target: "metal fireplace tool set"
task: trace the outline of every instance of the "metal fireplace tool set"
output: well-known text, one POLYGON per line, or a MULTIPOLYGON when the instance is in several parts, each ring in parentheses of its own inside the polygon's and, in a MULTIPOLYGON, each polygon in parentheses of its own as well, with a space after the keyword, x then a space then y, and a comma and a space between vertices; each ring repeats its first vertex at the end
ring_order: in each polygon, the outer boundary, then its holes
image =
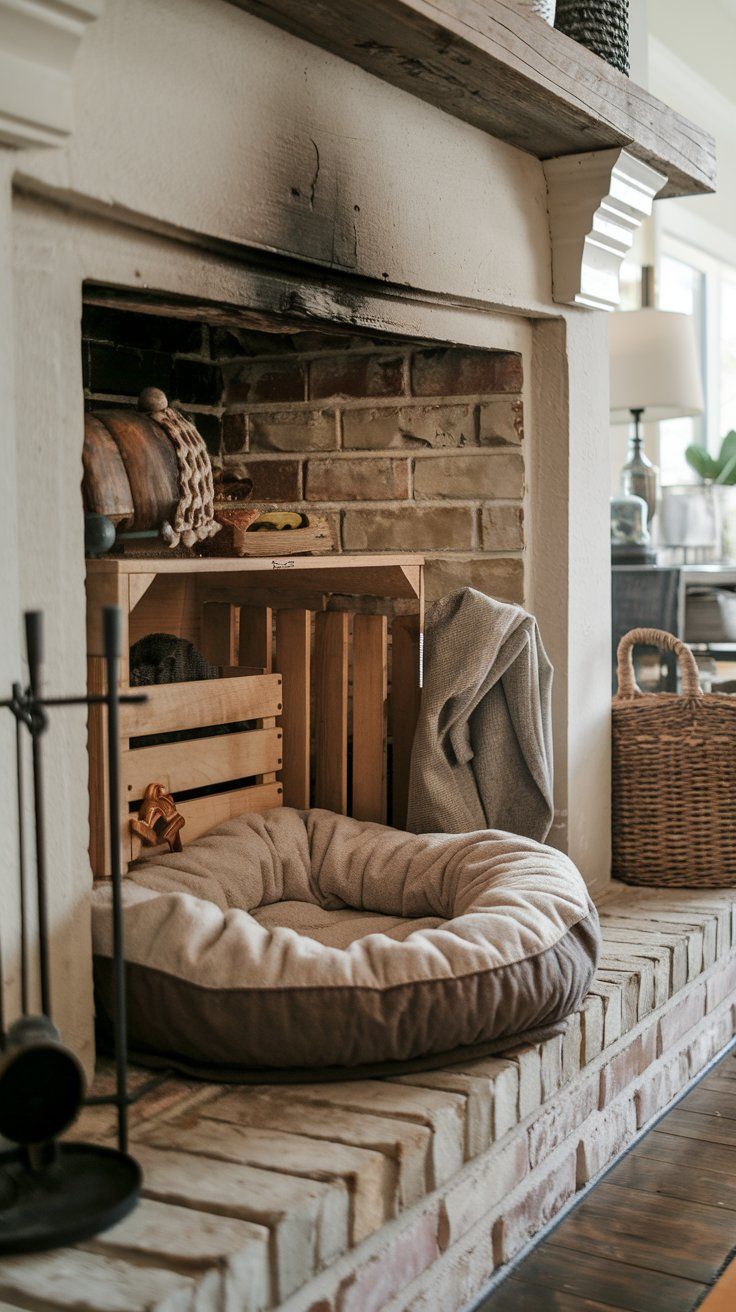
POLYGON ((145 1090, 132 1097, 128 1093, 125 975, 122 934, 119 782, 120 772, 118 719, 120 702, 145 702, 145 694, 119 696, 118 683, 121 639, 121 612, 116 606, 104 607, 103 621, 107 682, 106 694, 65 697, 44 697, 41 692, 43 641, 41 612, 27 612, 24 619, 30 680, 26 689, 15 683, 11 698, 0 702, 15 715, 18 799, 20 910, 21 1016, 6 1028, 2 992, 3 972, 0 958, 0 1255, 36 1252, 87 1239, 123 1219, 137 1204, 142 1180, 139 1165, 127 1154, 128 1108, 145 1090), (62 1041, 51 1015, 42 753, 42 742, 50 708, 99 705, 107 706, 107 753, 115 976, 115 1044, 116 1086, 114 1094, 85 1099, 85 1077, 78 1058, 62 1041), (36 869, 37 970, 41 1011, 30 1012, 30 919, 25 867, 24 732, 30 733, 36 869), (84 1105, 113 1104, 117 1109, 118 1149, 59 1140, 84 1105))

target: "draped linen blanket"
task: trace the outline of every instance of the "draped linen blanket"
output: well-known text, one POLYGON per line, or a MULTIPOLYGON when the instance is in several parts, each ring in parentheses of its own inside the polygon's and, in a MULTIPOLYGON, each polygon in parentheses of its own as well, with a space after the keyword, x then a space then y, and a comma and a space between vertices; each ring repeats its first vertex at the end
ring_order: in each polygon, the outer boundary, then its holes
POLYGON ((552 667, 544 649, 536 620, 519 606, 501 603, 471 588, 455 591, 429 608, 425 627, 423 691, 411 762, 407 827, 412 832, 466 833, 493 828, 544 841, 551 827, 554 813, 551 713, 552 667))

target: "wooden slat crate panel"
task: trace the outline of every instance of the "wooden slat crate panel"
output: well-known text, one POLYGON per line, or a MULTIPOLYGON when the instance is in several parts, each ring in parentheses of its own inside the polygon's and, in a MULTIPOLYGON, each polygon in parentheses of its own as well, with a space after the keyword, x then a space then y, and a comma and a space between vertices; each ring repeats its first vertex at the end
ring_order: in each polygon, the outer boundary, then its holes
POLYGON ((267 606, 257 607, 244 606, 240 608, 239 623, 239 660, 242 665, 258 667, 270 673, 273 667, 273 609, 267 606))
POLYGON ((352 813, 357 819, 386 823, 386 727, 388 688, 388 646, 386 617, 357 614, 354 619, 353 636, 353 702, 352 813))
POLYGON ((199 580, 187 574, 157 575, 137 602, 131 597, 130 624, 130 644, 151 633, 160 632, 174 634, 190 641, 200 650, 202 645, 202 630, 199 580))
POLYGON ((172 794, 229 783, 280 769, 282 761, 282 730, 275 728, 248 730, 241 732, 149 747, 131 749, 122 753, 122 773, 127 801, 137 801, 143 797, 146 787, 152 782, 161 783, 172 794))
POLYGON ((310 806, 311 729, 311 611, 304 609, 278 611, 276 622, 276 666, 283 680, 283 763, 284 805, 305 809, 310 806))
POLYGON ((392 824, 399 828, 405 827, 407 809, 411 752, 420 705, 421 633, 419 616, 398 616, 392 622, 391 723, 392 738, 393 802, 392 824))
MULTIPOLYGON (((283 560, 276 563, 189 560, 91 561, 88 576, 89 688, 105 689, 99 618, 101 605, 115 600, 124 610, 124 647, 149 633, 166 631, 192 641, 221 675, 212 680, 148 686, 146 704, 121 707, 123 859, 126 863, 141 854, 141 843, 129 831, 129 819, 149 784, 160 783, 172 794, 185 820, 185 844, 232 816, 285 804, 302 809, 317 805, 361 819, 402 825, 405 820, 411 745, 419 703, 420 638, 423 598, 421 562, 411 557, 283 560), (204 736, 166 743, 145 743, 152 735, 183 734, 205 730, 204 736), (388 726, 392 741, 393 799, 387 799, 388 726), (395 601, 405 607, 410 599, 418 613, 385 618, 395 601), (247 722, 251 727, 226 734, 206 733, 210 727, 247 722), (280 599, 258 595, 266 582, 270 593, 282 586, 280 599), (208 790, 205 797, 187 797, 192 790, 208 790)), ((91 861, 97 878, 109 874, 104 783, 104 711, 95 708, 90 717, 91 861)), ((128 668, 123 656, 121 690, 127 689, 128 668)))
MULTIPOLYGON (((185 817, 184 842, 188 843, 203 835, 216 826, 236 817, 241 814, 264 812, 283 804, 283 787, 279 782, 265 784, 262 783, 209 796, 177 803, 177 809, 185 817)), ((168 850, 164 848, 156 849, 144 848, 138 836, 130 832, 128 840, 130 849, 126 859, 135 860, 142 854, 168 850)))
POLYGON ((219 679, 157 685, 142 689, 149 699, 144 705, 121 706, 121 729, 126 738, 211 726, 280 715, 282 708, 282 681, 279 675, 236 676, 219 679))
POLYGON ((316 615, 315 624, 315 704, 316 708, 314 805, 343 814, 347 812, 348 706, 348 658, 349 618, 346 613, 329 612, 316 615))
MULTIPOLYGON (((231 666, 239 664, 239 608, 230 602, 219 602, 204 605, 202 609, 200 650, 203 658, 214 665, 231 666)), ((242 662, 247 665, 252 662, 242 662)))

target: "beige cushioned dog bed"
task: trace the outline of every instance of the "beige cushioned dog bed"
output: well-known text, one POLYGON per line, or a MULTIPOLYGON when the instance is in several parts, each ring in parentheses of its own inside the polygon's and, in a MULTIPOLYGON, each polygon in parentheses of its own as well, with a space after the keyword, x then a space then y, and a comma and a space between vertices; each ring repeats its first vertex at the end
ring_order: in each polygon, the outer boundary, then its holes
MULTIPOLYGON (((415 835, 317 810, 302 812, 285 808, 230 820, 178 853, 137 862, 123 883, 130 1039, 135 1048, 209 1066, 260 1068, 353 1066, 411 1059, 497 1039, 558 1022, 581 1004, 595 971, 599 941, 597 916, 578 871, 564 855, 539 843, 494 830, 465 835, 415 835)), ((99 884, 92 898, 97 1005, 112 1015, 112 942, 109 886, 99 884)))

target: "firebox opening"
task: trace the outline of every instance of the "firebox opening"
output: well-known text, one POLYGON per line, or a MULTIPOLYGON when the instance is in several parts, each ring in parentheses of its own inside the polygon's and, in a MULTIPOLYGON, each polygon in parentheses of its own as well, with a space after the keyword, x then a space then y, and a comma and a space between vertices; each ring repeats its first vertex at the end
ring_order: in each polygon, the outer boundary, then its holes
POLYGON ((316 527, 316 550, 337 552, 418 551, 427 556, 427 594, 430 599, 467 584, 507 601, 523 601, 524 493, 522 358, 518 352, 476 349, 335 328, 304 328, 254 315, 252 327, 243 312, 198 306, 178 314, 149 300, 131 309, 131 298, 88 286, 81 320, 85 409, 98 413, 136 406, 141 389, 155 387, 192 420, 205 442, 216 474, 252 487, 252 506, 302 517, 316 527))

